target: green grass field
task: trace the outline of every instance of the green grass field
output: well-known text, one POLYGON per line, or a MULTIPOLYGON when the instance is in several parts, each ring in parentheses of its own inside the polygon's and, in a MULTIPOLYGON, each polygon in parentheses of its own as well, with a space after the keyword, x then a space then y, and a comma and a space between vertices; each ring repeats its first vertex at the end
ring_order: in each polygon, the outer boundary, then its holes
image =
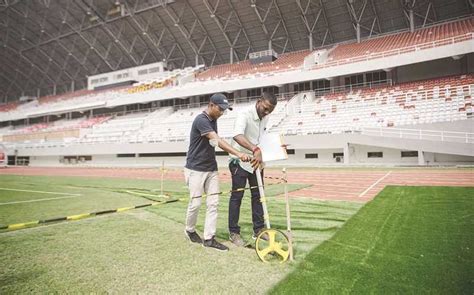
MULTIPOLYGON (((291 200, 295 246, 296 262, 287 264, 271 265, 260 263, 254 250, 234 247, 226 242, 232 248, 229 252, 223 253, 189 244, 183 235, 186 200, 173 203, 74 221, 63 222, 15 231, 0 233, 0 293, 97 293, 110 292, 121 293, 138 292, 161 293, 265 293, 296 267, 313 248, 334 235, 361 207, 360 203, 314 201, 307 199, 291 200)), ((63 197, 59 195, 0 190, 0 224, 11 224, 144 204, 150 201, 123 191, 128 190, 152 191, 159 188, 159 182, 150 180, 92 179, 79 177, 0 176, 0 188, 75 194, 82 194, 71 198, 12 204, 6 203, 63 197)), ((284 230, 286 226, 284 202, 280 196, 283 191, 282 185, 267 186, 269 210, 273 227, 284 230)), ((227 240, 227 195, 223 195, 220 200, 217 239, 227 240)), ((251 235, 251 222, 249 198, 245 198, 242 207, 241 219, 242 235, 248 240, 251 235)), ((178 198, 188 198, 183 182, 166 181, 165 191, 178 198)), ((198 230, 202 233, 205 205, 201 210, 198 230)), ((222 190, 229 190, 229 184, 222 184, 222 190)), ((303 185, 289 185, 291 191, 303 185)))
MULTIPOLYGON (((345 202, 291 199, 292 224, 295 241, 296 262, 284 264, 265 264, 259 261, 253 249, 235 247, 227 242, 230 252, 222 253, 187 243, 183 234, 187 192, 183 182, 166 181, 165 192, 182 201, 74 221, 61 222, 14 231, 0 232, 0 293, 149 293, 273 294, 414 293, 472 294, 474 273, 473 240, 474 188, 434 187, 388 187, 372 201, 366 204, 345 202)), ((11 224, 145 204, 151 201, 128 192, 145 192, 153 196, 160 185, 158 181, 75 177, 0 176, 0 224, 11 224)), ((282 184, 266 187, 272 227, 282 230, 286 229, 285 204, 281 196, 282 184)), ((220 240, 227 240, 227 209, 228 195, 221 195, 217 235, 220 240)), ((249 241, 251 234, 250 202, 247 194, 242 205, 241 222, 243 236, 249 241)), ((205 206, 202 206, 197 229, 202 233, 205 206)), ((293 184, 288 189, 294 190, 305 186, 293 184)), ((221 190, 229 190, 229 184, 222 184, 221 190)))
POLYGON ((474 189, 455 187, 388 187, 372 201, 363 208, 333 237, 309 253, 301 264, 272 290, 271 294, 346 294, 350 293, 359 294, 389 293, 410 294, 428 293, 445 294, 472 294, 474 287, 474 235, 474 189))

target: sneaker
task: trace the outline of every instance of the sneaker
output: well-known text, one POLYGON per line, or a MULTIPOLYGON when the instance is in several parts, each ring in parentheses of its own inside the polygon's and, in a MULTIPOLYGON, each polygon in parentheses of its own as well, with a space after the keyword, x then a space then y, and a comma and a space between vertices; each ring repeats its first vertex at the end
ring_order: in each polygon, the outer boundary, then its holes
POLYGON ((229 249, 229 248, 222 244, 216 241, 214 237, 208 240, 204 240, 203 244, 202 245, 203 247, 207 247, 212 248, 219 251, 228 251, 229 249))
POLYGON ((199 235, 195 232, 190 232, 186 230, 185 229, 185 234, 187 239, 191 242, 193 243, 197 243, 202 244, 202 240, 199 235))
MULTIPOLYGON (((260 233, 264 231, 266 229, 261 228, 263 229, 258 230, 258 232, 253 234, 252 237, 253 240, 256 240, 257 238, 260 234, 260 233)), ((269 237, 267 233, 263 234, 260 238, 266 241, 270 240, 269 239, 269 237)))
POLYGON ((239 247, 241 247, 245 245, 245 243, 243 239, 241 238, 240 234, 231 232, 229 236, 230 241, 235 245, 239 247))

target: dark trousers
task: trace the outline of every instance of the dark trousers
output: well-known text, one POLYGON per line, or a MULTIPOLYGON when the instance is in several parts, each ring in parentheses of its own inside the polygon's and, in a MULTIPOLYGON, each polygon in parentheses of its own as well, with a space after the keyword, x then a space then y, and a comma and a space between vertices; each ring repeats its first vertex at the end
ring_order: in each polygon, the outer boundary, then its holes
MULTIPOLYGON (((238 225, 240 213, 240 209, 244 191, 234 191, 245 187, 248 180, 248 182, 250 187, 256 187, 251 190, 251 204, 253 228, 254 233, 258 233, 258 231, 264 227, 263 209, 258 188, 257 178, 255 173, 250 173, 242 168, 238 163, 232 162, 229 165, 229 169, 232 176, 232 191, 229 203, 229 217, 228 221, 229 227, 229 232, 240 234, 240 226, 238 225)), ((263 170, 262 172, 262 181, 263 179, 263 170)))

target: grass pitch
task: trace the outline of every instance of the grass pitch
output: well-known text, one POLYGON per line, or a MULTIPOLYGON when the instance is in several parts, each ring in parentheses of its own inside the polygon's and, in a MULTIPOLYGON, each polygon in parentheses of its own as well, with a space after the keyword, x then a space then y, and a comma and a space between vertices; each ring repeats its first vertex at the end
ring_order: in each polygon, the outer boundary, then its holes
MULTIPOLYGON (((291 199, 292 222, 296 260, 293 264, 271 265, 260 262, 253 249, 237 248, 227 242, 230 252, 222 253, 187 242, 184 237, 184 217, 187 204, 187 190, 182 182, 166 181, 165 192, 184 201, 74 221, 57 223, 16 231, 0 233, 0 293, 152 293, 259 294, 388 293, 472 293, 474 272, 473 241, 474 188, 434 187, 389 187, 373 200, 365 205, 359 203, 291 199)), ((127 191, 158 193, 159 182, 150 180, 92 179, 80 177, 0 176, 0 188, 15 189, 19 191, 0 191, 0 224, 18 223, 138 205, 151 202, 127 191), (81 194, 71 198, 28 202, 48 198, 59 198, 64 196, 43 192, 56 193, 81 194)), ((282 230, 286 229, 285 204, 280 196, 284 187, 277 185, 267 187, 266 191, 272 227, 282 230)), ((217 239, 227 241, 227 219, 228 193, 220 197, 217 239)), ((249 240, 251 235, 251 214, 248 193, 242 202, 241 223, 243 237, 249 240)), ((197 230, 202 233, 206 206, 202 206, 197 230)), ((229 185, 223 183, 221 188, 224 192, 229 189, 229 185)), ((291 185, 290 190, 298 189, 303 185, 291 185)))
MULTIPOLYGON (((186 200, 159 206, 90 218, 77 221, 56 223, 17 231, 0 233, 0 293, 128 293, 132 292, 161 293, 249 293, 262 294, 287 275, 305 256, 311 249, 333 235, 363 205, 358 203, 316 201, 305 199, 291 200, 296 258, 295 264, 271 265, 263 264, 252 249, 237 248, 225 242, 231 248, 229 252, 222 253, 187 242, 183 236, 186 200)), ((91 179, 77 177, 0 176, 0 187, 32 191, 82 194, 73 198, 4 205, 0 206, 0 224, 18 223, 149 203, 150 201, 123 191, 130 190, 152 192, 160 186, 158 181, 114 179, 91 179)), ((284 200, 278 196, 284 191, 281 185, 266 187, 272 227, 284 230, 286 226, 284 200)), ((30 192, 10 191, 0 191, 0 203, 35 200, 62 196, 30 192)), ((223 195, 220 200, 217 236, 219 240, 227 240, 227 217, 228 195, 223 195)), ((249 241, 251 234, 251 217, 249 196, 242 203, 241 219, 242 235, 249 241)), ((165 191, 175 197, 187 199, 187 190, 182 182, 166 181, 165 191)), ((202 206, 197 230, 202 233, 206 206, 202 206)), ((229 190, 229 184, 222 184, 221 190, 229 190)), ((297 189, 302 185, 291 185, 290 190, 297 189)))
POLYGON ((388 187, 372 201, 363 208, 333 237, 309 253, 298 268, 272 290, 271 294, 346 294, 350 293, 359 294, 389 293, 408 294, 430 293, 447 294, 471 294, 474 289, 474 239, 472 234, 474 230, 474 188, 448 187, 388 187))

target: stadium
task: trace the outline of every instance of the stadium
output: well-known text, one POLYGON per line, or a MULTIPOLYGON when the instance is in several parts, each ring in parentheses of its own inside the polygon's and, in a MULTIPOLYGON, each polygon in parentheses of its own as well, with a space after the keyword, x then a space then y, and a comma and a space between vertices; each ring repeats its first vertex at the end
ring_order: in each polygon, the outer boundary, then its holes
MULTIPOLYGON (((0 293, 110 293, 272 293, 276 294, 363 293, 473 293, 474 242, 471 236, 474 187, 474 22, 472 1, 452 0, 50 0, 23 1, 2 0, 0 6, 0 255, 5 266, 0 271, 0 293), (217 253, 187 244, 183 236, 183 222, 189 195, 183 174, 193 119, 207 107, 214 93, 223 93, 234 107, 218 120, 219 136, 230 142, 238 113, 252 106, 266 93, 274 94, 279 101, 269 118, 266 132, 280 134, 287 147, 288 159, 265 163, 265 189, 273 227, 294 237, 295 259, 285 264, 261 263, 253 250, 231 247, 228 254, 217 253), (288 204, 291 208, 292 230, 289 224, 288 204)), ((216 154, 221 185, 217 238, 228 244, 227 217, 231 184, 228 170, 229 154, 217 147, 216 154)), ((242 206, 243 235, 250 236, 251 213, 247 191, 242 206)), ((201 208, 200 225, 205 216, 201 208)))

